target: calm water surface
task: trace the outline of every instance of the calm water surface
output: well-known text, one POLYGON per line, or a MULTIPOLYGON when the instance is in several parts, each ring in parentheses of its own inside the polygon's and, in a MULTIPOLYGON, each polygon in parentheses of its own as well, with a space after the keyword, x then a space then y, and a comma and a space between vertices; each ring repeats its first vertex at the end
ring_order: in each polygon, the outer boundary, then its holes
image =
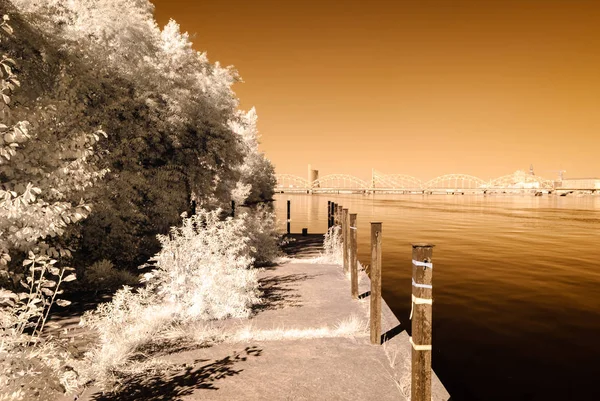
POLYGON ((274 205, 284 231, 286 202, 290 198, 292 207, 292 232, 299 232, 305 226, 313 233, 327 231, 327 201, 332 200, 358 214, 359 260, 370 264, 370 221, 383 221, 383 297, 403 323, 409 323, 411 284, 411 242, 429 242, 434 244, 433 368, 455 400, 600 400, 600 197, 465 196, 371 195, 298 195, 278 194, 274 205))

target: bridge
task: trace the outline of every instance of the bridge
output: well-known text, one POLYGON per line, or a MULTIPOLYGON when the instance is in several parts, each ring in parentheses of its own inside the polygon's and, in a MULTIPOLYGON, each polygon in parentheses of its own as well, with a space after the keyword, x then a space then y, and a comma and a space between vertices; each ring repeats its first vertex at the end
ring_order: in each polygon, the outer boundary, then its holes
POLYGON ((370 183, 355 176, 344 174, 332 174, 321 177, 311 182, 304 178, 289 174, 276 174, 277 182, 275 189, 277 193, 389 193, 412 194, 473 194, 496 193, 520 193, 529 192, 540 193, 544 192, 549 193, 555 190, 556 182, 542 177, 520 171, 490 180, 485 180, 478 177, 466 174, 448 174, 437 177, 425 182, 413 176, 404 174, 385 174, 373 169, 370 183))

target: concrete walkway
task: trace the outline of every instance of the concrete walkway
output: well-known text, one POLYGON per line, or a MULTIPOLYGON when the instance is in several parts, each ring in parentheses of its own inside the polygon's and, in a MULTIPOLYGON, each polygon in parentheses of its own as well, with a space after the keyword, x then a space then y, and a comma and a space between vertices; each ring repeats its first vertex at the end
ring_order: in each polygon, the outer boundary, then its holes
MULTIPOLYGON (((383 346, 370 345, 368 334, 368 296, 361 300, 351 300, 349 281, 337 264, 318 264, 303 258, 315 256, 323 236, 300 237, 286 248, 299 259, 266 269, 260 273, 261 289, 264 293, 264 303, 258 307, 251 319, 225 321, 222 328, 235 339, 206 348, 191 350, 165 356, 167 360, 187 365, 181 372, 168 376, 145 377, 131 380, 119 395, 104 395, 88 390, 80 400, 290 400, 408 400, 406 381, 411 376, 405 365, 410 351, 407 336, 399 335, 398 320, 388 322, 390 316, 384 317, 384 331, 393 328, 394 338, 383 346)), ((433 400, 448 400, 448 395, 435 377, 433 400)), ((362 290, 368 286, 368 278, 363 274, 361 281, 362 290)), ((384 313, 391 313, 385 304, 384 313)))

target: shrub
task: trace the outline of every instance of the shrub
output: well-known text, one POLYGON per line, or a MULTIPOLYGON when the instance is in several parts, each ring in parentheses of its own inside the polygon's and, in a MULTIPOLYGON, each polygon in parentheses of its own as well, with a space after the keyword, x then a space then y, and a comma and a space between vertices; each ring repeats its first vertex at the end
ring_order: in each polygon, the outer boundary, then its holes
POLYGON ((228 317, 243 317, 248 316, 252 304, 258 301, 257 294, 258 286, 256 272, 248 269, 253 261, 249 244, 250 238, 246 235, 247 229, 246 222, 243 218, 219 220, 221 210, 211 211, 199 210, 196 215, 185 219, 181 227, 172 229, 169 236, 158 236, 163 248, 153 259, 158 268, 147 276, 158 283, 158 292, 169 302, 176 303, 181 309, 181 317, 195 319, 220 319, 228 317))
POLYGON ((126 270, 121 270, 114 268, 113 263, 108 260, 104 259, 93 264, 88 268, 86 269, 82 280, 81 281, 81 288, 87 290, 102 290, 100 289, 115 290, 124 286, 135 286, 139 283, 139 279, 137 276, 126 270))
POLYGON ((0 288, 0 387, 5 393, 0 395, 0 399, 22 400, 45 399, 53 391, 60 393, 71 390, 77 385, 76 374, 70 366, 71 357, 63 345, 54 340, 43 339, 41 335, 52 305, 67 306, 70 302, 55 297, 63 292, 59 286, 64 282, 75 280, 75 275, 69 272, 73 268, 63 267, 56 267, 55 260, 45 255, 37 256, 30 252, 28 258, 23 263, 31 273, 21 284, 25 288, 25 292, 16 293, 0 288))
POLYGON ((276 229, 276 215, 264 205, 260 205, 243 213, 242 212, 241 217, 246 222, 246 231, 245 235, 250 239, 249 243, 250 249, 250 255, 254 258, 256 266, 268 265, 274 261, 280 254, 280 249, 278 244, 281 239, 276 229))
POLYGON ((246 218, 220 220, 221 209, 213 211, 199 210, 196 215, 183 219, 182 227, 172 228, 169 235, 158 235, 163 249, 152 259, 156 264, 156 268, 143 276, 145 287, 133 292, 129 286, 118 290, 110 303, 103 304, 94 311, 86 312, 81 323, 93 328, 99 334, 99 344, 86 354, 85 361, 78 369, 84 378, 93 378, 100 387, 113 387, 119 383, 120 379, 135 371, 136 361, 143 358, 148 347, 161 341, 162 336, 175 325, 232 317, 245 317, 249 315, 252 305, 259 302, 257 272, 249 268, 253 262, 246 218))
MULTIPOLYGON (((27 400, 47 400, 59 396, 63 393, 72 391, 78 386, 77 373, 72 369, 73 361, 70 354, 66 349, 66 344, 59 344, 55 341, 45 341, 34 347, 29 347, 25 344, 14 344, 9 347, 0 347, 0 400, 10 400, 14 401, 27 400)), ((0 311, 0 320, 5 319, 2 315, 6 312, 0 311)))

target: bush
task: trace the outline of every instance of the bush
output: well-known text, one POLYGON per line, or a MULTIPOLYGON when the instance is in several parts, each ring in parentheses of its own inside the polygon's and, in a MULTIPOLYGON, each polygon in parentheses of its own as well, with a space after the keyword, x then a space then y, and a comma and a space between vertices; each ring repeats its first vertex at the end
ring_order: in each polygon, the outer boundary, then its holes
POLYGON ((254 259, 256 267, 270 264, 280 255, 280 249, 279 244, 281 235, 277 233, 276 226, 276 218, 273 212, 263 205, 260 205, 243 213, 242 212, 241 217, 246 222, 246 231, 245 235, 249 238, 250 254, 254 259))
MULTIPOLYGON (((169 235, 158 235, 163 249, 152 259, 156 264, 156 268, 143 276, 145 287, 134 293, 129 286, 118 290, 110 303, 102 304, 97 310, 85 313, 81 323, 93 328, 99 334, 99 342, 95 348, 86 354, 85 361, 78 369, 83 372, 81 376, 95 380, 100 387, 113 387, 119 383, 120 379, 135 371, 136 361, 143 358, 149 346, 160 341, 162 335, 175 325, 197 321, 221 319, 232 317, 246 317, 250 314, 252 305, 259 302, 257 271, 250 268, 252 260, 248 224, 249 217, 220 219, 221 209, 211 211, 200 210, 195 216, 184 218, 182 227, 172 228, 169 235)), ((260 217, 252 223, 258 224, 260 217)))
POLYGON ((137 276, 126 270, 121 270, 114 268, 113 263, 108 260, 104 259, 93 264, 88 268, 86 269, 82 280, 81 281, 81 289, 90 290, 101 290, 99 289, 115 290, 124 286, 135 286, 139 283, 139 279, 137 276))
MULTIPOLYGON (((75 389, 78 383, 76 372, 70 367, 73 363, 70 354, 66 349, 66 344, 58 344, 55 340, 39 343, 36 347, 30 347, 25 344, 14 344, 9 347, 0 347, 0 400, 18 401, 23 400, 48 400, 75 389)), ((0 321, 5 312, 0 311, 0 321)))
POLYGON ((153 273, 149 273, 146 277, 157 282, 158 290, 166 301, 177 304, 181 309, 181 317, 195 319, 220 319, 228 317, 243 317, 248 316, 252 304, 258 301, 256 272, 248 269, 253 262, 245 218, 219 220, 220 210, 209 212, 201 209, 192 217, 185 219, 182 226, 172 230, 169 236, 158 236, 163 248, 153 259, 158 267, 153 273))
POLYGON ((71 367, 71 357, 65 346, 52 339, 45 339, 41 336, 52 305, 67 306, 69 301, 57 299, 56 296, 62 293, 61 283, 75 280, 75 275, 69 272, 75 269, 64 267, 56 267, 56 261, 44 255, 36 257, 31 251, 23 263, 31 272, 21 284, 26 291, 17 293, 0 288, 0 387, 5 392, 0 395, 0 400, 23 400, 46 399, 53 392, 60 393, 71 390, 77 386, 76 374, 71 367))

